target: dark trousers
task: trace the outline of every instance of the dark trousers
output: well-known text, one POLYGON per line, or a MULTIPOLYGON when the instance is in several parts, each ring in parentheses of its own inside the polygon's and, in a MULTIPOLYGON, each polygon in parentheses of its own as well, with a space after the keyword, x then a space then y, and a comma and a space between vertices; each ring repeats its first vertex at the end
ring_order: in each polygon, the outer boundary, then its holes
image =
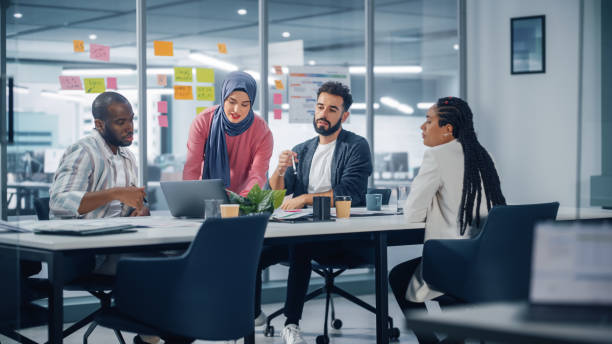
MULTIPOLYGON (((406 293, 410 281, 414 273, 419 266, 422 258, 418 258, 404 262, 394 267, 389 274, 389 283, 398 304, 404 314, 408 311, 413 310, 426 310, 425 303, 420 303, 412 302, 406 299, 406 293)), ((434 333, 415 332, 415 335, 419 343, 437 343, 439 342, 434 333)), ((433 300, 440 302, 440 306, 444 306, 456 303, 457 302, 449 297, 443 295, 433 300)))
POLYGON ((298 325, 302 315, 305 296, 308 288, 311 272, 311 266, 310 255, 308 252, 308 247, 304 245, 283 245, 279 246, 268 246, 263 248, 261 256, 257 275, 255 297, 255 317, 261 313, 261 284, 262 286, 261 274, 262 270, 272 265, 282 262, 287 262, 289 265, 289 272, 287 280, 287 290, 284 310, 284 314, 287 319, 285 324, 294 324, 298 325))

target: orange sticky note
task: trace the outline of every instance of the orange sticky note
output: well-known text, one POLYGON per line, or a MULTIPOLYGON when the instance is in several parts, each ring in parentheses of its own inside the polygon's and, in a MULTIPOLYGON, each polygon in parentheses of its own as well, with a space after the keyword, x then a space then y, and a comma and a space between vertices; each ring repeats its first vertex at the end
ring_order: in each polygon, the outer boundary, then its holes
POLYGON ((281 80, 275 80, 275 85, 276 89, 284 89, 284 86, 281 80))
POLYGON ((106 89, 112 89, 117 90, 117 78, 115 77, 107 77, 107 84, 106 89))
POLYGON ((169 41, 154 41, 154 55, 157 56, 173 56, 173 42, 169 41))
POLYGON ((73 44, 74 52, 83 52, 85 51, 84 46, 84 41, 82 40, 73 40, 73 44))
POLYGON ((174 88, 174 99, 181 100, 192 100, 193 98, 193 93, 192 86, 179 86, 175 85, 174 88))
POLYGON ((227 54, 227 48, 225 43, 219 43, 217 44, 219 53, 223 54, 227 54))
POLYGON ((280 66, 274 66, 275 73, 278 75, 282 75, 283 73, 282 67, 280 66))
POLYGON ((280 109, 274 109, 274 119, 278 120, 282 119, 282 110, 280 109))
POLYGON ((167 75, 163 74, 159 74, 158 76, 157 74, 157 84, 160 86, 167 86, 167 75))
POLYGON ((168 116, 166 115, 160 115, 159 117, 158 115, 158 120, 160 128, 161 127, 168 127, 168 116))

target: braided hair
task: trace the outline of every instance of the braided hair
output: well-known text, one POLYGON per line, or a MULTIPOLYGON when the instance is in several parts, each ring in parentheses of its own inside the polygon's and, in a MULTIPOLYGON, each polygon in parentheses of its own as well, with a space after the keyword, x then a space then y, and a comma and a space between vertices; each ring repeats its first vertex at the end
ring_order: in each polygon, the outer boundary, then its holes
POLYGON ((467 103, 459 98, 453 97, 439 98, 436 104, 440 127, 450 123, 453 129, 452 134, 462 146, 464 154, 464 168, 463 187, 459 213, 459 223, 461 236, 465 233, 467 226, 473 223, 474 205, 476 201, 476 226, 480 226, 480 216, 479 211, 482 198, 482 186, 484 186, 485 199, 488 211, 495 205, 505 205, 506 202, 501 190, 499 177, 491 157, 483 146, 478 142, 473 124, 473 114, 467 103))

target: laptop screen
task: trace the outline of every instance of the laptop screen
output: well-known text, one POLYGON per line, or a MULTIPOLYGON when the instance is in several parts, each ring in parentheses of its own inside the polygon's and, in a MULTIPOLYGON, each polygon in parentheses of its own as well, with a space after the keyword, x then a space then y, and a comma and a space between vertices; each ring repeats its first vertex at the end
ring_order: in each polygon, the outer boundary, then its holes
POLYGON ((593 223, 569 222, 549 222, 536 225, 534 236, 530 292, 530 303, 535 304, 593 305, 612 306, 612 226, 611 222, 593 223))

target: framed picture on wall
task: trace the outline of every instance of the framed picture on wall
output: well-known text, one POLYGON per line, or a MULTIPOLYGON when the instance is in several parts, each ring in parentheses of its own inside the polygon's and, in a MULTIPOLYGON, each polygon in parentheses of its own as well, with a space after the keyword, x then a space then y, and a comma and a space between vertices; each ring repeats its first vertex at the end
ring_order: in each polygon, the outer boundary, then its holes
POLYGON ((511 74, 545 73, 545 15, 535 16, 511 18, 511 74))

